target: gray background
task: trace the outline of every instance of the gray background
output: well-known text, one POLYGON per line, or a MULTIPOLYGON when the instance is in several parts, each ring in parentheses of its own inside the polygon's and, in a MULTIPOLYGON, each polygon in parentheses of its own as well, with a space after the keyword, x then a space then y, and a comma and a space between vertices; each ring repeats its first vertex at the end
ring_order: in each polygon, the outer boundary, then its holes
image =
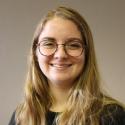
POLYGON ((114 97, 121 101, 125 103, 125 93, 124 95, 125 87, 125 43, 125 0, 0 0, 0 125, 7 125, 12 113, 21 100, 22 98, 23 89, 27 67, 27 59, 32 38, 35 28, 41 18, 48 10, 60 5, 66 5, 74 8, 78 10, 85 18, 89 24, 91 28, 93 33, 98 62, 103 81, 104 87, 107 92, 114 97))

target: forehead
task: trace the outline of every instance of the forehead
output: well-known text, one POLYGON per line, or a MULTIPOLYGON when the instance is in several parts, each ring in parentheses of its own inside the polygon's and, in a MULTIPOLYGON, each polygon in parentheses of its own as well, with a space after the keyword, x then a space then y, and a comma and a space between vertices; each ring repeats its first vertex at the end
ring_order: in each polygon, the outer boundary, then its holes
POLYGON ((72 37, 81 38, 81 34, 76 25, 73 21, 67 19, 59 18, 61 17, 56 17, 52 19, 47 22, 44 27, 41 33, 40 34, 39 39, 41 39, 45 37, 56 37, 61 39, 68 38, 72 37))

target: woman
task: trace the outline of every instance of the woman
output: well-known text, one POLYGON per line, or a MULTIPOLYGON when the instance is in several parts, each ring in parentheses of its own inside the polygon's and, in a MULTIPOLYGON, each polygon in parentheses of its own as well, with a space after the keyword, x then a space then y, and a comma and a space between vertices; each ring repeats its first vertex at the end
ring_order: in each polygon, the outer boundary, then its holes
POLYGON ((25 97, 23 103, 19 106, 17 108, 13 115, 9 125, 73 125, 125 125, 125 111, 123 107, 115 100, 110 98, 103 94, 100 87, 100 78, 96 60, 94 48, 92 35, 90 29, 88 25, 81 15, 74 10, 70 8, 62 7, 58 7, 58 8, 49 12, 42 20, 38 26, 34 35, 30 58, 29 69, 25 86, 25 97))

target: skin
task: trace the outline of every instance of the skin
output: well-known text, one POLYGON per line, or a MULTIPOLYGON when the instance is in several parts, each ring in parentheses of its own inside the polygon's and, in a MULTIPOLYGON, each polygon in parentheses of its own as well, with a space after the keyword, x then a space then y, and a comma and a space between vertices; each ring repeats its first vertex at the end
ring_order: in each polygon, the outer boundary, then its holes
MULTIPOLYGON (((41 55, 37 47, 36 53, 38 60, 39 65, 41 70, 48 79, 48 82, 50 86, 51 90, 57 101, 57 102, 62 103, 64 103, 64 100, 66 100, 68 91, 72 86, 74 84, 75 80, 80 74, 84 66, 85 58, 84 50, 83 52, 80 56, 76 57, 72 57, 66 54, 64 50, 63 46, 59 46, 57 51, 53 55, 48 57, 46 56, 41 55)), ((51 20, 47 22, 44 28, 39 37, 39 41, 37 42, 43 41, 41 40, 47 37, 54 38, 58 44, 64 44, 67 39, 72 38, 77 38, 82 39, 81 33, 80 32, 77 27, 72 21, 64 19, 57 17, 56 17, 51 20)))

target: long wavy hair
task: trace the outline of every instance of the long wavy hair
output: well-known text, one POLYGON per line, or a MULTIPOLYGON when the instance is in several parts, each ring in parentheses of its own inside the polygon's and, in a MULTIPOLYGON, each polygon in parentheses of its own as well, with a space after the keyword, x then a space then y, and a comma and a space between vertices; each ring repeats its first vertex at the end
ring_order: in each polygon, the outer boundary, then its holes
POLYGON ((85 63, 84 68, 81 74, 78 79, 76 84, 72 87, 70 92, 65 111, 59 114, 56 119, 56 124, 59 125, 98 125, 99 123, 99 115, 103 106, 104 106, 105 102, 105 98, 101 90, 100 83, 100 78, 96 60, 95 52, 93 43, 93 39, 91 31, 86 21, 85 20, 79 13, 72 9, 67 7, 58 7, 57 9, 49 11, 47 15, 40 21, 40 23, 36 29, 36 31, 33 38, 33 42, 30 55, 29 65, 27 77, 25 85, 25 94, 23 102, 17 107, 16 114, 16 123, 20 125, 46 125, 46 118, 45 116, 53 102, 53 96, 52 98, 51 93, 49 90, 49 86, 47 82, 47 79, 40 69, 37 59, 36 52, 37 45, 39 36, 47 22, 55 17, 57 17, 72 21, 78 28, 82 36, 85 46, 86 44, 85 55, 85 63))

